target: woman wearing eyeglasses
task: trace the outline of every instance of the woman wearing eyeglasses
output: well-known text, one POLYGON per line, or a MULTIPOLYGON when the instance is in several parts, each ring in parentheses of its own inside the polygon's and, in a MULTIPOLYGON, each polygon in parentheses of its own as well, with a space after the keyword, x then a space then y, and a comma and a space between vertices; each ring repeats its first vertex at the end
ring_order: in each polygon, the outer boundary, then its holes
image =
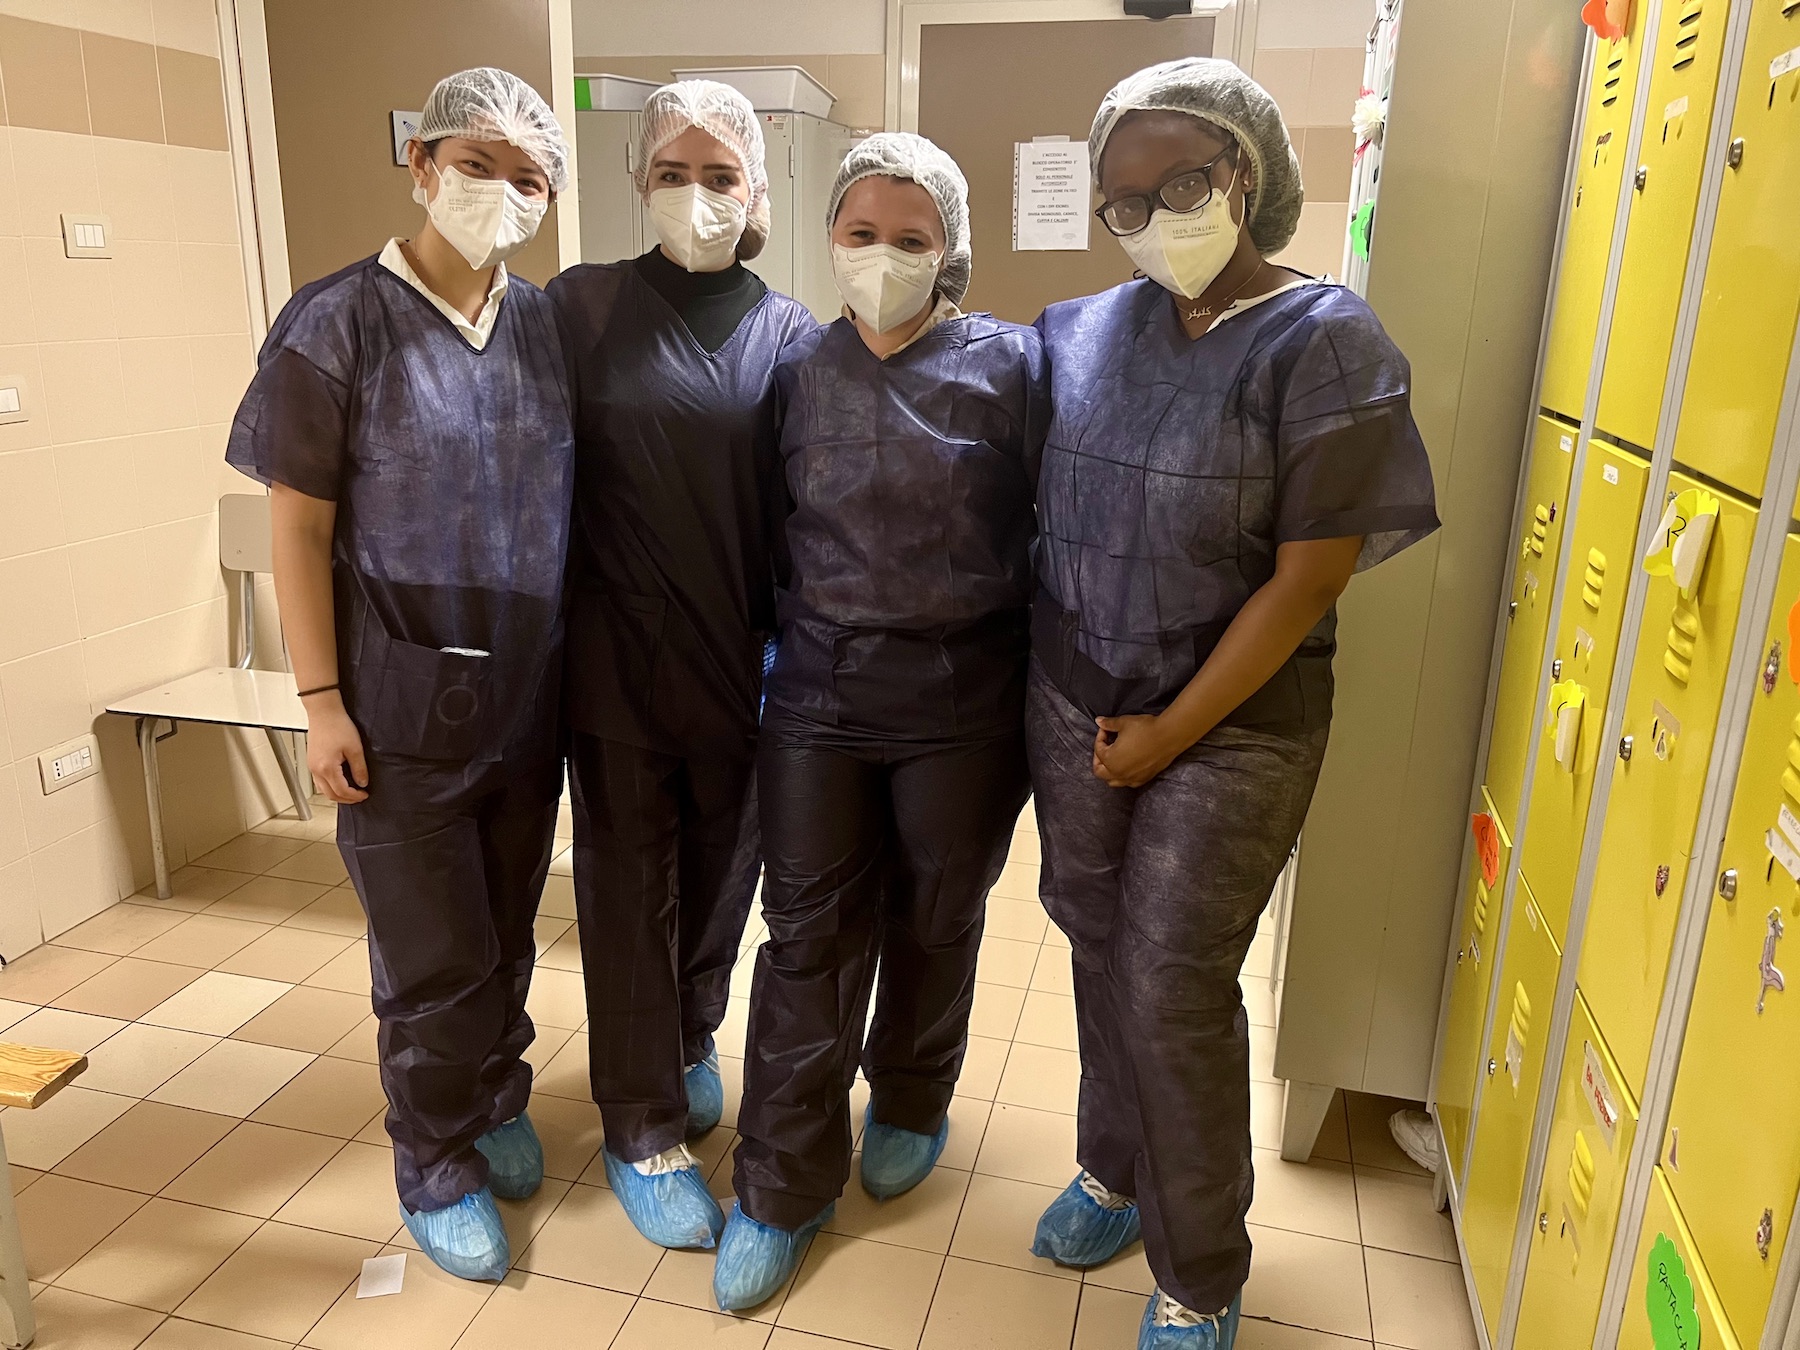
POLYGON ((1266 261, 1291 241, 1303 199, 1297 164, 1279 111, 1266 92, 1225 61, 1192 58, 1149 68, 1120 83, 1102 103, 1089 141, 1106 224, 1143 276, 1095 297, 1054 305, 1039 320, 1051 366, 1054 415, 1043 460, 1027 737, 1044 854, 1042 897, 1071 942, 1082 1067, 1077 1153, 1081 1173, 1041 1218, 1033 1251, 1069 1266, 1100 1265, 1142 1234, 1156 1286, 1141 1323, 1139 1350, 1230 1350, 1252 1251, 1245 1223, 1252 1190, 1247 1023, 1237 979, 1260 916, 1298 835, 1324 756, 1330 716, 1336 599, 1352 577, 1437 528, 1429 461, 1409 410, 1409 366, 1364 302, 1348 290, 1266 261))

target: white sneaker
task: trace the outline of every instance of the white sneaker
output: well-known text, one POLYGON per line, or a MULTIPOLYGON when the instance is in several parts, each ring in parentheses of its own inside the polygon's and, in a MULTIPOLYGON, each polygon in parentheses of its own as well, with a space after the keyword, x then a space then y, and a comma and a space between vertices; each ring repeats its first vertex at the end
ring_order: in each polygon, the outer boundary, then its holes
POLYGON ((1394 1141, 1412 1161, 1434 1175, 1438 1172, 1441 1162, 1439 1137, 1434 1122, 1428 1113, 1414 1110, 1401 1110, 1390 1117, 1389 1128, 1394 1141))

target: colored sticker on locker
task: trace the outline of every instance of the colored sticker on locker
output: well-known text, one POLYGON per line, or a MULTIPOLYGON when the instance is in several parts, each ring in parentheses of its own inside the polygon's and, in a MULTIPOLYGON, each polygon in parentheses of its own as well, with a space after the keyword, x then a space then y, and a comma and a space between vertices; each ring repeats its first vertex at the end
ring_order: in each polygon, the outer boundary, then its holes
POLYGON ((1671 120, 1686 113, 1689 106, 1689 98, 1684 95, 1666 105, 1663 116, 1665 121, 1671 120))
POLYGON ((1620 475, 1618 467, 1613 464, 1606 464, 1602 466, 1603 480, 1609 484, 1616 485, 1620 483, 1620 475))
POLYGON ((1701 488, 1689 488, 1675 495, 1669 502, 1655 533, 1652 548, 1643 561, 1644 570, 1652 576, 1670 576, 1684 596, 1691 599, 1703 568, 1721 504, 1717 496, 1701 488))
POLYGON ((1572 435, 1564 434, 1559 437, 1559 447, 1562 452, 1566 454, 1572 454, 1574 446, 1574 438, 1572 435))
POLYGON ((1476 843, 1483 882, 1491 890, 1498 880, 1500 872, 1500 838, 1498 824, 1490 813, 1482 812, 1471 816, 1471 827, 1476 843))
POLYGON ((1655 1350, 1701 1350, 1701 1334, 1693 1285, 1680 1253, 1667 1234, 1659 1232, 1649 1255, 1646 1306, 1655 1350))
POLYGON ((1782 835, 1778 830, 1771 828, 1765 834, 1765 845, 1775 860, 1790 876, 1796 882, 1800 882, 1800 853, 1782 835))
POLYGON ((1568 679, 1552 686, 1549 707, 1548 732, 1554 739, 1554 758, 1559 766, 1571 772, 1575 769, 1582 713, 1589 693, 1583 685, 1568 679))
POLYGON ((1769 79, 1775 80, 1800 66, 1800 46, 1780 54, 1771 61, 1769 69, 1769 79))
POLYGON ((1608 1081, 1599 1054, 1591 1042, 1584 1043, 1583 1090, 1591 1111, 1609 1150, 1614 1152, 1620 1113, 1617 1099, 1608 1081))

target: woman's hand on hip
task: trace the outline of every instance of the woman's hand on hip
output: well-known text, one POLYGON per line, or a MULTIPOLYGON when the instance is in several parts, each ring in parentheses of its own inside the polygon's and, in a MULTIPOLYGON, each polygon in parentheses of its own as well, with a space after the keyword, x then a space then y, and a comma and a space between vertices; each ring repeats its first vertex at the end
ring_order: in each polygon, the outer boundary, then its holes
POLYGON ((1169 728, 1160 717, 1141 715, 1113 718, 1098 718, 1092 771, 1097 778, 1114 788, 1138 788, 1151 781, 1172 763, 1186 747, 1169 734, 1169 728))
POLYGON ((308 725, 307 757, 309 770, 318 786, 334 803, 355 804, 368 800, 368 774, 364 748, 358 731, 336 691, 307 699, 308 725))

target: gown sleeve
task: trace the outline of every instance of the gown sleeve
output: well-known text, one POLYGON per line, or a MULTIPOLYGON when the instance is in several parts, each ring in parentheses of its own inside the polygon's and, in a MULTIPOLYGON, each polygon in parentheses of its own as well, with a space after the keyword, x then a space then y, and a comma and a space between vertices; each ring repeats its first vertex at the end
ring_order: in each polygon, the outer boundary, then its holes
POLYGON ((1346 291, 1341 301, 1300 323, 1276 363, 1276 543, 1364 536, 1356 570, 1367 569, 1426 537, 1439 526, 1430 462, 1410 410, 1410 365, 1364 303, 1346 291))
POLYGON ((295 322, 296 315, 284 314, 263 346, 257 370, 235 416, 227 445, 226 462, 265 483, 278 483, 320 500, 338 501, 346 475, 351 394, 346 353, 328 349, 342 345, 339 325, 295 322))
POLYGON ((1035 326, 1023 329, 1022 372, 1023 402, 1021 463, 1031 487, 1034 502, 1052 410, 1048 360, 1040 327, 1035 326))

